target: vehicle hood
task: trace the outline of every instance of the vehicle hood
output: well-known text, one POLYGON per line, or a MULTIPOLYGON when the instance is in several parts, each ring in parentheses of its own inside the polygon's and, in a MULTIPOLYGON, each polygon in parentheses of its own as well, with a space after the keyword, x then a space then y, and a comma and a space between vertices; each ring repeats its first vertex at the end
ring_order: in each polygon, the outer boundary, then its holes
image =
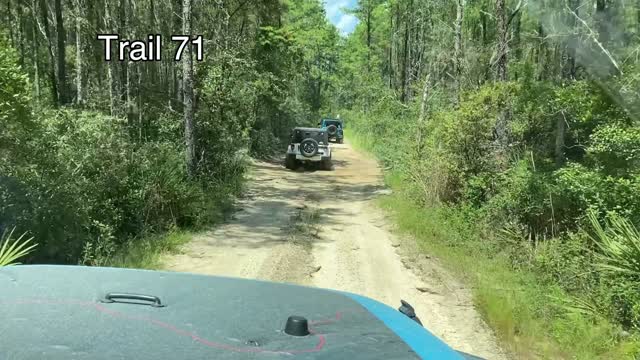
POLYGON ((0 268, 0 307, 3 317, 0 327, 0 358, 5 359, 209 359, 386 359, 461 359, 459 355, 424 329, 397 311, 371 299, 341 292, 269 282, 179 273, 112 268, 33 265, 0 268), (105 294, 113 292, 152 295, 160 299, 163 307, 154 307, 147 303, 104 303, 105 294), (293 315, 304 316, 309 322, 310 335, 298 337, 282 332, 288 317, 293 315))

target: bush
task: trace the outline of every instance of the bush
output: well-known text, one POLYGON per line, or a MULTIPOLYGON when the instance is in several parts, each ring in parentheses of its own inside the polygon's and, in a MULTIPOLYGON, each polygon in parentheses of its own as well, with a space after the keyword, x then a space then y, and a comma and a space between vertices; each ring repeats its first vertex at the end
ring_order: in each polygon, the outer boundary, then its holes
POLYGON ((279 138, 274 135, 272 130, 266 129, 260 129, 258 130, 253 130, 251 134, 251 145, 250 152, 252 156, 259 158, 268 158, 273 155, 279 150, 282 151, 281 149, 283 144, 279 138))
POLYGON ((595 213, 591 212, 589 218, 594 234, 592 240, 596 247, 594 259, 596 268, 602 273, 602 282, 606 287, 607 291, 602 294, 607 301, 606 305, 614 317, 625 325, 640 329, 640 284, 640 233, 630 221, 614 213, 609 214, 604 228, 600 223, 595 213))
POLYGON ((42 113, 39 120, 43 136, 37 140, 41 155, 36 158, 30 167, 16 167, 0 189, 0 197, 3 201, 1 217, 5 223, 17 225, 19 229, 28 230, 42 246, 33 255, 32 261, 72 263, 79 261, 88 264, 101 264, 131 239, 149 233, 165 231, 174 227, 186 227, 200 225, 220 215, 215 208, 229 191, 213 182, 199 182, 188 179, 182 150, 171 142, 152 142, 137 144, 129 140, 124 124, 119 120, 92 112, 61 110, 42 113), (220 193, 216 196, 207 196, 205 190, 220 193))
MULTIPOLYGON (((610 86, 581 80, 565 86, 542 82, 523 81, 519 83, 505 83, 485 85, 464 94, 456 108, 438 98, 427 105, 429 112, 423 124, 417 122, 419 100, 406 108, 382 94, 369 114, 350 112, 358 138, 401 178, 406 200, 427 208, 430 214, 440 214, 437 219, 421 220, 408 216, 400 221, 424 224, 415 235, 452 248, 458 247, 470 252, 478 251, 490 258, 505 259, 512 269, 532 274, 540 283, 567 293, 568 299, 559 302, 591 319, 607 318, 627 327, 638 327, 640 304, 636 278, 619 268, 628 269, 639 261, 634 253, 636 233, 630 230, 632 225, 640 225, 640 132, 627 113, 604 88, 610 86), (628 223, 608 223, 605 233, 618 239, 608 244, 608 250, 598 247, 583 228, 589 225, 587 213, 593 213, 598 220, 625 218, 628 223), (506 109, 510 117, 508 132, 509 144, 505 154, 497 146, 495 128, 498 117, 506 109), (556 144, 559 124, 564 124, 565 132, 560 155, 556 144), (474 228, 475 233, 465 235, 459 230, 453 235, 448 231, 453 225, 458 229, 474 228), (612 265, 620 271, 611 273, 612 265), (427 235, 423 227, 431 227, 427 235)), ((562 310, 542 304, 537 308, 552 318, 568 315, 562 310)), ((576 323, 568 318, 567 324, 576 323)))
POLYGON ((203 105, 211 105, 213 112, 198 112, 199 149, 205 150, 200 159, 198 177, 188 178, 185 165, 181 120, 171 111, 163 113, 155 123, 147 128, 144 137, 124 120, 104 115, 98 112, 68 109, 54 110, 41 109, 36 116, 29 105, 29 88, 27 78, 18 66, 15 51, 0 36, 0 176, 0 232, 15 228, 18 233, 29 233, 40 246, 26 258, 27 262, 106 264, 113 255, 144 237, 179 227, 194 227, 218 220, 230 194, 238 191, 246 164, 245 152, 240 151, 247 146, 248 130, 253 119, 243 110, 254 105, 255 97, 252 86, 246 82, 232 82, 220 76, 219 68, 210 68, 210 86, 205 88, 202 95, 203 105), (224 98, 216 97, 221 89, 230 96, 224 98), (226 114, 227 121, 218 121, 217 114, 226 114), (238 141, 236 134, 246 135, 238 141))
POLYGON ((557 195, 565 204, 565 217, 573 220, 582 218, 587 211, 596 212, 601 218, 608 213, 613 212, 628 217, 635 223, 640 222, 640 177, 636 175, 628 178, 610 176, 596 169, 591 169, 581 164, 569 164, 569 166, 559 170, 555 174, 557 185, 556 191, 557 195))
MULTIPOLYGON (((527 160, 521 160, 516 162, 506 171, 493 178, 489 178, 485 181, 493 181, 496 192, 494 196, 481 202, 476 201, 475 203, 483 206, 488 217, 496 227, 508 223, 516 222, 525 226, 527 230, 523 235, 532 241, 537 241, 553 237, 556 225, 553 213, 553 200, 551 192, 551 183, 549 174, 543 172, 535 171, 531 166, 531 162, 527 160)), ((471 183, 467 187, 471 187, 471 183)))
POLYGON ((30 115, 29 100, 30 102, 28 77, 23 73, 18 65, 18 58, 16 52, 8 45, 8 41, 0 33, 0 150, 0 173, 5 173, 6 169, 2 169, 2 164, 24 160, 29 143, 29 139, 33 138, 35 125, 30 115))

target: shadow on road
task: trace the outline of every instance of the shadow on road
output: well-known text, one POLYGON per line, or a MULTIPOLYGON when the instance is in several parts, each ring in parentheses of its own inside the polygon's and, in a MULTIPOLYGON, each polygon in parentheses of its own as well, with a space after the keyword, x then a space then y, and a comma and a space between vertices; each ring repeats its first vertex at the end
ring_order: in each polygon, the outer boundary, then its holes
MULTIPOLYGON (((284 167, 283 156, 271 158, 252 164, 251 185, 235 206, 236 210, 225 225, 203 234, 199 241, 207 247, 226 246, 234 248, 244 248, 253 249, 273 246, 288 241, 288 233, 300 219, 301 212, 313 212, 314 226, 339 228, 345 225, 344 219, 359 215, 350 213, 339 205, 342 204, 369 200, 380 195, 379 191, 383 189, 382 180, 378 173, 371 170, 372 166, 353 159, 338 148, 334 155, 333 170, 320 170, 315 166, 302 166, 295 170, 289 170, 284 167), (318 203, 324 204, 320 209, 318 203)), ((317 234, 311 239, 315 244, 327 241, 317 234)))

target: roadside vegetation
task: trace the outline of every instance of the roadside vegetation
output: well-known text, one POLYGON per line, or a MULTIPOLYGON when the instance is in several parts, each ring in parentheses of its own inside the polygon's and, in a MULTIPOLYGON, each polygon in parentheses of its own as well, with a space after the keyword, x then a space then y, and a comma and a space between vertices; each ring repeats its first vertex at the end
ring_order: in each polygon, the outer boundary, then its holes
POLYGON ((0 267, 19 264, 19 260, 30 253, 38 245, 32 243, 33 238, 26 238, 26 232, 14 239, 14 234, 15 228, 10 231, 5 230, 5 232, 0 235, 0 267))
POLYGON ((107 266, 128 268, 157 270, 163 268, 162 257, 168 254, 180 253, 181 246, 191 241, 194 234, 190 231, 178 230, 169 230, 169 232, 147 236, 141 239, 133 239, 118 249, 113 256, 107 259, 102 266, 107 266))
POLYGON ((585 1, 476 1, 426 2, 361 1, 357 30, 346 39, 338 72, 344 80, 339 101, 351 132, 347 138, 378 156, 387 171, 387 183, 396 191, 380 203, 394 215, 401 230, 413 236, 426 252, 438 255, 472 286, 478 308, 516 358, 632 359, 640 353, 640 286, 639 269, 640 181, 639 66, 640 26, 636 7, 627 2, 585 1))
POLYGON ((173 251, 190 237, 189 232, 218 223, 231 207, 232 198, 241 192, 249 157, 269 156, 274 149, 282 150, 280 139, 288 136, 292 125, 313 125, 325 110, 327 70, 334 66, 338 31, 328 23, 320 3, 313 0, 277 1, 186 1, 155 0, 127 1, 112 0, 44 1, 1 0, 0 27, 0 233, 15 228, 14 234, 25 234, 39 245, 19 260, 26 263, 43 263, 155 267, 162 251, 173 251), (125 39, 146 39, 147 34, 161 34, 163 38, 161 62, 104 61, 104 42, 95 40, 98 33, 116 33, 125 39), (203 35, 204 61, 187 60, 196 53, 189 45, 180 61, 174 61, 177 45, 168 41, 173 33, 203 35))

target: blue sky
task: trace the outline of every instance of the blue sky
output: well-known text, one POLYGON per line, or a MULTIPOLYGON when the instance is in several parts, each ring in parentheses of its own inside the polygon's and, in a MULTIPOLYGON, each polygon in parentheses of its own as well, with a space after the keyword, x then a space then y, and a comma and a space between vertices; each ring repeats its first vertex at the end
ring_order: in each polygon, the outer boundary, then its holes
POLYGON ((357 18, 352 15, 343 13, 342 8, 353 8, 357 5, 357 0, 324 0, 327 16, 332 24, 334 24, 343 35, 347 35, 353 31, 358 22, 357 18))

